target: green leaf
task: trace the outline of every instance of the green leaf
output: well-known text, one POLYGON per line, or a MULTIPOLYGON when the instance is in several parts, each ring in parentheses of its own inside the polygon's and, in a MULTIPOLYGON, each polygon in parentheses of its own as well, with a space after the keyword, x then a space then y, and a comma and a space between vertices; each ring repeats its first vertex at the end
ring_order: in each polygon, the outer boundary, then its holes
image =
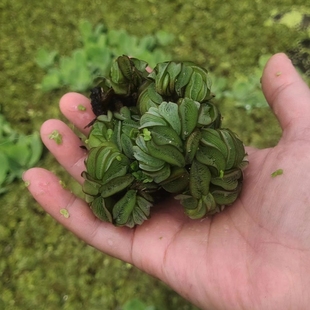
POLYGON ((217 130, 210 128, 203 128, 201 131, 201 142, 203 145, 213 147, 220 151, 223 155, 226 158, 228 154, 228 149, 229 147, 231 148, 235 146, 233 145, 231 145, 227 146, 223 141, 220 134, 217 130))
POLYGON ((181 139, 177 133, 170 127, 162 126, 156 126, 151 129, 151 135, 154 142, 158 145, 171 145, 177 147, 181 152, 182 150, 183 144, 181 139))
POLYGON ((111 180, 103 185, 100 189, 101 195, 104 198, 111 196, 123 190, 129 186, 134 180, 134 177, 128 174, 124 176, 122 176, 116 177, 111 180))
POLYGON ((191 195, 197 199, 200 199, 203 195, 207 195, 209 191, 209 187, 211 178, 211 174, 209 168, 205 165, 196 160, 194 160, 191 166, 190 173, 190 179, 189 183, 191 195))
POLYGON ((174 167, 171 172, 170 176, 167 178, 162 182, 160 184, 167 192, 172 193, 179 193, 183 191, 188 187, 189 181, 189 174, 185 168, 174 167))
POLYGON ((161 115, 169 124, 178 135, 180 135, 181 131, 181 124, 180 119, 178 113, 178 106, 176 103, 170 102, 162 102, 159 106, 158 108, 159 112, 161 115))
POLYGON ((63 86, 61 75, 58 69, 53 68, 48 71, 47 75, 44 76, 42 81, 40 85, 39 86, 43 92, 48 92, 52 90, 57 89, 63 86))
POLYGON ((181 122, 182 131, 181 134, 182 139, 185 140, 191 133, 195 128, 197 124, 198 116, 198 111, 200 106, 199 102, 197 102, 193 100, 188 98, 183 98, 179 106, 179 114, 181 122))
POLYGON ((241 190, 241 184, 239 184, 235 189, 230 191, 224 190, 221 188, 212 188, 210 191, 216 203, 220 205, 228 205, 233 203, 237 198, 241 190))
MULTIPOLYGON (((138 43, 139 47, 142 51, 151 50, 153 50, 156 45, 156 38, 154 36, 148 35, 140 39, 140 42, 138 43)), ((136 57, 140 57, 142 59, 143 59, 142 57, 136 55, 136 57)))
POLYGON ((141 164, 140 162, 139 166, 143 171, 144 169, 144 174, 145 174, 151 178, 154 182, 158 184, 167 179, 170 175, 170 165, 166 163, 162 168, 158 170, 157 168, 156 170, 154 169, 152 170, 153 167, 148 166, 145 164, 141 164))
POLYGON ((133 146, 133 149, 135 160, 136 158, 139 162, 147 164, 148 166, 156 168, 156 170, 158 170, 162 168, 164 166, 165 162, 164 160, 157 158, 153 156, 149 153, 144 152, 141 148, 137 146, 133 146))
POLYGON ((129 164, 128 158, 127 158, 122 154, 118 157, 122 158, 120 160, 116 158, 115 159, 107 169, 104 174, 102 179, 102 183, 104 184, 116 177, 123 176, 127 173, 128 168, 129 164))
POLYGON ((210 167, 210 169, 214 175, 220 175, 221 171, 223 171, 227 168, 226 165, 226 160, 223 154, 216 148, 209 146, 205 146, 201 145, 196 153, 196 159, 201 163, 210 167))
POLYGON ((86 45, 89 42, 93 42, 94 40, 92 25, 89 21, 85 20, 82 20, 79 24, 78 26, 81 37, 82 42, 86 45))
POLYGON ((185 142, 185 160, 187 164, 191 164, 194 158, 199 147, 200 140, 201 138, 201 131, 196 129, 188 136, 185 142))
POLYGON ((185 212, 189 218, 194 219, 199 219, 205 216, 207 211, 206 206, 203 202, 203 200, 201 199, 195 201, 197 201, 197 205, 195 209, 189 207, 192 207, 192 203, 194 206, 194 201, 189 200, 191 199, 187 199, 185 200, 181 200, 182 205, 185 207, 185 212))
POLYGON ((202 103, 199 112, 198 120, 198 124, 201 126, 211 126, 212 123, 213 127, 219 127, 220 125, 220 119, 221 117, 218 108, 214 105, 210 103, 202 103))
POLYGON ((185 160, 183 154, 175 147, 171 145, 167 145, 161 146, 157 145, 151 140, 146 143, 147 146, 150 154, 154 157, 158 159, 162 160, 174 166, 180 167, 184 167, 185 165, 185 160))
POLYGON ((160 126, 167 126, 167 122, 160 116, 156 116, 156 115, 150 113, 150 111, 144 114, 143 114, 140 120, 140 129, 147 127, 160 126))
POLYGON ((166 46, 173 42, 174 38, 174 35, 171 33, 166 32, 162 30, 159 30, 155 35, 158 42, 161 46, 166 46))
POLYGON ((180 200, 182 204, 186 209, 193 210, 197 208, 198 204, 198 199, 197 199, 190 195, 182 194, 180 194, 175 196, 175 199, 180 200))
POLYGON ((107 31, 107 29, 105 25, 101 23, 100 23, 96 26, 95 27, 93 33, 94 38, 99 38, 104 35, 107 31))
POLYGON ((222 175, 218 177, 214 177, 211 179, 211 183, 215 185, 219 186, 226 190, 232 190, 236 189, 242 177, 242 173, 241 169, 237 168, 235 169, 229 170, 224 172, 223 175, 222 175))
POLYGON ((10 163, 15 167, 26 167, 26 165, 29 159, 30 155, 30 151, 25 140, 21 139, 19 139, 16 144, 7 145, 5 149, 5 152, 9 159, 10 159, 10 163))
POLYGON ((31 150, 29 159, 27 163, 27 167, 29 167, 29 168, 33 166, 38 162, 41 157, 43 149, 43 145, 42 145, 39 133, 33 133, 29 138, 29 142, 30 150, 31 150))
POLYGON ((99 193, 100 184, 98 183, 87 180, 85 180, 83 184, 83 192, 88 195, 93 196, 97 196, 99 193))
POLYGON ((115 205, 113 209, 113 219, 115 220, 116 224, 121 226, 127 224, 129 219, 131 216, 136 205, 137 191, 135 190, 128 190, 125 194, 115 205))
POLYGON ((93 201, 91 204, 91 208, 96 217, 97 217, 103 221, 109 222, 112 223, 112 216, 111 211, 113 204, 113 200, 109 199, 111 198, 106 198, 104 199, 100 196, 93 200, 93 201))
POLYGON ((0 173, 0 188, 6 179, 7 175, 9 172, 10 168, 8 159, 6 155, 2 152, 0 152, 0 168, 1 166, 0 173))
POLYGON ((37 52, 35 58, 35 60, 39 67, 43 69, 47 69, 53 65, 55 61, 56 55, 57 57, 58 53, 57 51, 49 51, 43 48, 40 48, 37 52))
POLYGON ((193 64, 193 65, 190 66, 193 68, 193 72, 190 79, 189 83, 185 86, 185 90, 184 97, 186 97, 195 100, 199 102, 203 102, 209 99, 210 99, 211 83, 207 70, 193 64))

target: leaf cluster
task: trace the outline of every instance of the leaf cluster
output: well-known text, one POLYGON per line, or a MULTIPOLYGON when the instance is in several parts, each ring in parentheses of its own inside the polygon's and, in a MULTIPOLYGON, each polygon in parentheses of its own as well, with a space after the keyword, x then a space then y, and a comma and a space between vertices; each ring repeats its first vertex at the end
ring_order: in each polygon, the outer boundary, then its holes
POLYGON ((92 84, 95 77, 108 75, 112 62, 118 54, 126 54, 143 59, 152 65, 158 62, 163 61, 171 56, 162 49, 173 41, 173 35, 163 31, 158 31, 153 35, 147 35, 140 38, 129 34, 125 29, 114 30, 110 30, 101 23, 94 27, 89 21, 84 20, 79 23, 79 28, 81 47, 73 50, 70 56, 59 56, 58 51, 49 51, 43 48, 38 49, 35 60, 38 66, 47 71, 42 81, 38 87, 45 91, 49 91, 66 86, 71 90, 82 92, 88 90, 92 84))
POLYGON ((86 169, 82 174, 85 180, 83 187, 86 201, 96 216, 101 220, 110 222, 115 225, 132 227, 142 224, 150 215, 150 208, 159 196, 165 197, 167 193, 178 195, 174 198, 179 199, 189 217, 195 219, 222 211, 222 206, 232 204, 238 196, 242 187, 242 169, 247 163, 243 144, 230 130, 221 128, 221 114, 211 101, 211 81, 207 71, 191 62, 159 62, 149 75, 145 70, 147 63, 124 55, 117 58, 112 67, 109 77, 104 79, 91 92, 91 105, 98 118, 89 124, 93 126, 88 137, 86 145, 89 151, 85 164, 86 169))
POLYGON ((214 86, 213 90, 215 94, 217 99, 225 99, 231 102, 235 107, 244 109, 249 112, 255 109, 260 108, 264 108, 268 107, 268 105, 262 91, 261 86, 261 77, 263 69, 267 61, 271 55, 262 55, 258 62, 258 66, 252 70, 252 73, 248 75, 239 74, 236 78, 234 82, 230 84, 228 78, 223 76, 221 77, 216 76, 213 78, 214 82, 214 86))
POLYGON ((6 191, 6 186, 11 183, 15 179, 21 177, 24 170, 34 166, 37 163, 41 156, 43 147, 38 133, 34 133, 31 135, 26 135, 19 133, 12 128, 11 127, 2 114, 0 114, 0 188, 0 195, 6 191))

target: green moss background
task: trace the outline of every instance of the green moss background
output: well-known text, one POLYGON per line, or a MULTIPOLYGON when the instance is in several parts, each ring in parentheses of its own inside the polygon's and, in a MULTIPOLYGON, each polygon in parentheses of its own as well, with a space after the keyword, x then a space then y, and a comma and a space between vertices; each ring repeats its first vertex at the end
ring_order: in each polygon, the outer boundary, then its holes
MULTIPOLYGON (((298 49, 303 31, 278 23, 267 24, 274 11, 283 12, 290 10, 292 6, 301 11, 307 6, 307 0, 246 0, 234 1, 198 0, 194 1, 178 0, 164 2, 135 0, 75 1, 71 0, 49 1, 44 0, 22 1, 0 0, 0 90, 0 111, 16 130, 29 134, 39 130, 41 123, 48 118, 62 118, 58 108, 58 102, 65 89, 45 94, 36 88, 45 74, 35 63, 34 58, 39 47, 60 51, 60 55, 66 55, 79 46, 77 25, 81 19, 89 20, 95 25, 101 21, 110 29, 122 28, 135 35, 143 36, 161 29, 174 34, 176 39, 169 50, 175 59, 183 60, 190 59, 207 68, 217 76, 224 76, 231 84, 241 75, 251 74, 261 55, 298 49)), ((30 196, 22 183, 18 181, 10 185, 10 191, 0 197, 0 309, 48 309, 119 309, 128 300, 137 297, 149 305, 154 305, 159 309, 197 309, 159 281, 142 273, 134 267, 102 254, 77 239, 46 215, 30 196)), ((218 100, 226 124, 239 134, 245 143, 259 147, 272 146, 278 141, 280 131, 273 115, 268 109, 261 109, 250 112, 234 108, 233 102, 218 100)), ((38 166, 52 168, 69 186, 78 191, 77 184, 68 177, 46 151, 38 166)))

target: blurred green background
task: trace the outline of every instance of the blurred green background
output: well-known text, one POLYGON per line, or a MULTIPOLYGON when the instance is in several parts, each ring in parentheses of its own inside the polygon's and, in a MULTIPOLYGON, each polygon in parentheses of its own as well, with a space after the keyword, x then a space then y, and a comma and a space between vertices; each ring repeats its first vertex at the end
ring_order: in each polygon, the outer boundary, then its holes
POLYGON ((282 51, 287 52, 307 80, 310 74, 310 6, 306 0, 248 0, 232 1, 200 0, 195 1, 177 0, 164 2, 135 0, 114 1, 110 0, 81 1, 63 0, 54 2, 45 0, 21 1, 0 0, 0 86, 1 92, 0 107, 0 178, 3 182, 0 197, 0 309, 95 309, 197 309, 160 282, 144 274, 132 266, 98 252, 77 239, 44 213, 31 197, 20 179, 21 171, 34 164, 51 169, 75 192, 80 193, 79 186, 70 178, 45 149, 41 150, 37 134, 42 123, 49 118, 62 118, 58 108, 59 98, 71 87, 67 85, 44 93, 40 86, 48 72, 37 64, 38 50, 43 48, 47 51, 56 51, 59 57, 70 56, 72 52, 82 46, 79 26, 82 20, 90 22, 94 27, 100 23, 110 30, 125 30, 127 34, 141 38, 155 35, 159 30, 172 35, 173 40, 161 48, 163 53, 176 60, 192 60, 210 70, 213 79, 215 99, 224 117, 223 123, 236 132, 245 143, 258 147, 275 146, 280 136, 280 130, 275 118, 266 105, 261 94, 259 80, 264 64, 270 55, 282 51), (19 151, 30 153, 26 160, 16 155, 19 151))

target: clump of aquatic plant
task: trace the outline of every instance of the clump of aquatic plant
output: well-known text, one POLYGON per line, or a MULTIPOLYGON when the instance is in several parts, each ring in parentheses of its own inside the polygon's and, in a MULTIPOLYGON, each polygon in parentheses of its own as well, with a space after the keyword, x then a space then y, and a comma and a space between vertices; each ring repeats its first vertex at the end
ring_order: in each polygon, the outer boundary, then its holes
POLYGON ((153 205, 170 194, 180 201, 186 214, 193 219, 201 218, 221 211, 225 206, 234 203, 241 191, 243 174, 242 170, 247 164, 245 150, 243 144, 231 130, 221 127, 221 114, 218 108, 212 103, 211 82, 208 71, 191 62, 166 62, 158 63, 150 74, 147 70, 147 62, 121 55, 112 65, 109 76, 101 79, 100 83, 91 91, 91 102, 93 111, 96 117, 88 126, 93 126, 85 143, 89 151, 85 164, 83 191, 86 195, 86 199, 95 215, 102 220, 110 222, 115 225, 132 227, 141 224, 150 217, 150 210, 153 205))

